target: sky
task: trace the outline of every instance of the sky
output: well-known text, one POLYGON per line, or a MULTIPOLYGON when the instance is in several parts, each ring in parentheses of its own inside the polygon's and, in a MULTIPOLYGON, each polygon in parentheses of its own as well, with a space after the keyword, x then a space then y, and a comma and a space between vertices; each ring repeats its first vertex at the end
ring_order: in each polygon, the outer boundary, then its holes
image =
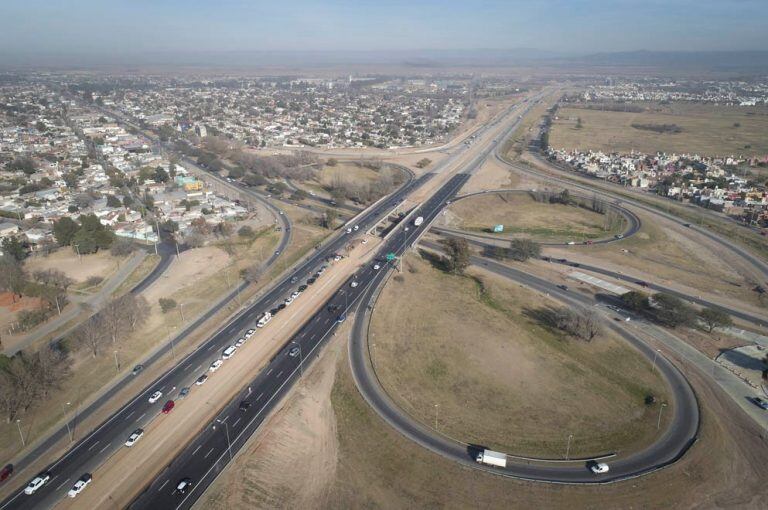
POLYGON ((69 0, 0 0, 0 55, 134 55, 181 52, 285 51, 510 49, 529 48, 574 54, 640 50, 682 51, 713 50, 758 50, 768 48, 766 0, 391 0, 69 0))

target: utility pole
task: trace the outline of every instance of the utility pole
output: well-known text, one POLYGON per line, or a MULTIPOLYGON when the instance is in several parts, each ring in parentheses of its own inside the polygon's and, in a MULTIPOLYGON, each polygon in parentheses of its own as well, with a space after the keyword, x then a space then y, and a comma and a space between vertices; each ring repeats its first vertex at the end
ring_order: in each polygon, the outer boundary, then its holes
POLYGON ((663 409, 668 405, 666 403, 662 403, 660 407, 660 409, 657 424, 657 430, 659 430, 660 426, 661 416, 662 418, 662 413, 663 409))
POLYGON ((567 460, 569 459, 569 455, 571 443, 572 437, 573 439, 573 434, 569 434, 568 439, 566 454, 565 456, 565 460, 567 460))
POLYGON ((180 303, 179 306, 179 308, 182 324, 185 320, 183 312, 183 309, 184 303, 180 303))
POLYGON ((656 366, 657 357, 660 351, 660 349, 656 349, 654 355, 652 368, 652 372, 655 372, 656 366))
MULTIPOLYGON (((68 435, 71 443, 73 440, 72 430, 71 429, 69 420, 67 416, 67 409, 65 406, 64 410, 66 427, 67 427, 68 435)), ((72 402, 66 402, 66 406, 70 406, 72 402)))
POLYGON ((439 429, 438 428, 438 420, 439 404, 435 403, 437 404, 434 404, 435 410, 435 430, 439 429))
POLYGON ((116 350, 115 349, 114 354, 116 366, 116 372, 119 373, 120 369, 118 357, 118 351, 116 350))
POLYGON ((25 441, 22 430, 20 424, 21 419, 18 419, 16 420, 22 443, 22 446, 25 447, 25 441))

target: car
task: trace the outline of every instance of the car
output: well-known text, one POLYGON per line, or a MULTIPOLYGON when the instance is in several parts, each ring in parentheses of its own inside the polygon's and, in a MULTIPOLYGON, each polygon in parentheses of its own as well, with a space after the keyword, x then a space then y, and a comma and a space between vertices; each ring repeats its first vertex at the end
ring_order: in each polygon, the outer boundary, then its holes
POLYGON ((580 264, 578 263, 571 263, 569 264, 573 267, 580 267, 580 264))
POLYGON ((13 471, 13 466, 12 464, 8 464, 0 470, 0 482, 4 481, 10 477, 12 475, 13 471))
POLYGON ((365 244, 364 245, 368 243, 366 242, 368 242, 366 238, 364 238, 363 240, 362 238, 361 244, 365 244))
POLYGON ((346 233, 348 234, 352 233, 352 229, 351 227, 346 229, 346 233))
POLYGON ((590 471, 595 474, 603 474, 608 472, 609 470, 609 466, 605 463, 592 462, 590 466, 590 471))
POLYGON ((584 241, 584 244, 587 245, 592 245, 593 243, 593 241, 591 240, 588 240, 584 241))
POLYGON ((307 285, 300 285, 297 290, 301 293, 302 292, 306 291, 308 287, 307 285))
POLYGON ((294 298, 290 296, 289 297, 285 299, 284 303, 287 307, 288 306, 293 302, 294 298))
POLYGON ((751 400, 753 404, 754 404, 764 410, 768 410, 768 401, 760 397, 753 397, 751 400))
POLYGON ((624 237, 624 235, 622 234, 617 234, 613 237, 615 237, 615 239, 623 239, 624 237))
POLYGON ((567 291, 568 289, 567 285, 561 284, 560 284, 556 286, 558 287, 556 288, 567 291))
POLYGON ((353 230, 355 231, 359 230, 359 226, 358 225, 354 225, 353 230))
POLYGON ((689 223, 684 223, 683 226, 690 228, 691 226, 691 224, 689 223))
POLYGON ((131 374, 135 376, 136 375, 140 373, 144 368, 145 367, 141 364, 137 364, 132 370, 131 374))
POLYGON ((68 492, 68 497, 72 498, 76 497, 79 493, 83 491, 87 485, 91 482, 93 476, 89 473, 84 473, 78 480, 75 484, 68 492))
POLYGON ((190 391, 190 387, 182 387, 179 393, 179 397, 182 398, 186 397, 189 393, 190 391))
POLYGON ((354 288, 358 286, 358 282, 353 280, 350 284, 351 287, 354 288))
POLYGON ((284 215, 284 213, 281 209, 280 211, 278 211, 280 215, 284 215))
POLYGON ((377 263, 373 265, 373 269, 375 270, 379 270, 380 269, 380 265, 377 263))
POLYGON ((341 314, 337 317, 336 322, 339 324, 343 323, 346 319, 346 314, 344 313, 342 314, 341 314))
POLYGON ((294 300, 299 297, 300 293, 301 292, 295 291, 291 294, 291 298, 294 300))
POLYGON ((32 495, 46 483, 50 480, 51 476, 50 472, 44 472, 39 474, 25 487, 24 492, 27 495, 32 495))
POLYGON ((247 411, 248 407, 249 409, 251 405, 251 402, 247 400, 244 400, 240 402, 239 406, 239 410, 243 412, 247 411))
POLYGON ((175 406, 175 402, 172 400, 168 400, 164 405, 162 409, 162 413, 164 414, 168 414, 172 411, 175 406))
POLYGON ((234 345, 238 348, 242 346, 245 343, 246 339, 245 337, 242 337, 238 339, 234 345))
POLYGON ((277 307, 270 310, 270 314, 273 316, 277 314, 277 313, 282 309, 277 307))
POLYGON ((237 349, 234 345, 229 345, 222 353, 222 357, 225 361, 226 360, 232 357, 235 353, 237 349))
POLYGON ((248 339, 254 334, 256 330, 252 328, 251 328, 246 331, 245 335, 244 335, 246 339, 248 339))
POLYGON ((337 262, 341 260, 342 258, 342 256, 337 254, 335 256, 334 254, 333 260, 337 262))
POLYGON ((315 283, 316 282, 316 278, 314 277, 310 278, 306 281, 306 283, 307 285, 311 285, 315 283))
POLYGON ((284 303, 280 303, 277 307, 278 310, 282 310, 286 308, 287 305, 284 303))
POLYGON ((144 434, 144 429, 139 428, 134 430, 126 441, 125 444, 126 447, 131 447, 142 438, 144 434))
POLYGON ((331 304, 327 306, 327 308, 328 312, 333 313, 336 311, 341 309, 341 305, 331 304))
POLYGON ((576 244, 575 241, 570 241, 566 244, 570 245, 574 245, 576 244))
POLYGON ((298 280, 298 276, 293 276, 290 280, 291 283, 296 283, 298 280))
POLYGON ((197 378, 196 382, 195 380, 195 385, 199 385, 198 386, 202 385, 207 381, 208 377, 208 375, 204 374, 197 378))
POLYGON ((648 283, 644 281, 636 281, 635 283, 640 286, 644 287, 648 287, 648 283))
POLYGON ((185 494, 187 490, 189 490, 193 485, 193 481, 189 478, 185 478, 181 480, 180 480, 176 487, 176 491, 177 491, 181 494, 185 494))
POLYGON ((151 404, 155 403, 156 402, 162 397, 163 393, 159 391, 155 391, 155 392, 151 394, 148 400, 151 404))
POLYGON ((326 265, 322 265, 318 270, 317 273, 319 274, 323 274, 327 268, 327 266, 326 265))
POLYGON ((217 359, 210 365, 209 370, 212 373, 216 371, 222 366, 223 362, 221 359, 217 359))
POLYGON ((276 250, 274 253, 275 256, 280 255, 280 250, 276 250))
POLYGON ((300 348, 298 347, 293 347, 289 352, 289 356, 294 357, 298 356, 300 353, 300 348))

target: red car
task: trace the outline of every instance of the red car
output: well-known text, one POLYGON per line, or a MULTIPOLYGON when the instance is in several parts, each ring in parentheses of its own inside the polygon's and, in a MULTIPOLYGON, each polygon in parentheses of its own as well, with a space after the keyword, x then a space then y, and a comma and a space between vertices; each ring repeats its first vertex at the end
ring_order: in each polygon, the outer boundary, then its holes
POLYGON ((172 400, 168 400, 164 405, 162 411, 163 414, 169 414, 175 406, 175 402, 172 400))
POLYGON ((9 464, 4 467, 0 471, 0 482, 4 481, 10 477, 13 472, 13 466, 9 464))

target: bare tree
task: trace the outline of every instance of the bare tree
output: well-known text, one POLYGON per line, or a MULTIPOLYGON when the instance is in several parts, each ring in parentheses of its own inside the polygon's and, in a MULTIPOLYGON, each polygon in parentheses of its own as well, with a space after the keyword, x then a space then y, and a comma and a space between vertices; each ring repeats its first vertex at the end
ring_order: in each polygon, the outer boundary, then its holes
POLYGON ((88 347, 94 359, 99 354, 101 346, 106 337, 105 329, 100 314, 98 314, 93 316, 78 328, 76 335, 79 341, 88 347))

